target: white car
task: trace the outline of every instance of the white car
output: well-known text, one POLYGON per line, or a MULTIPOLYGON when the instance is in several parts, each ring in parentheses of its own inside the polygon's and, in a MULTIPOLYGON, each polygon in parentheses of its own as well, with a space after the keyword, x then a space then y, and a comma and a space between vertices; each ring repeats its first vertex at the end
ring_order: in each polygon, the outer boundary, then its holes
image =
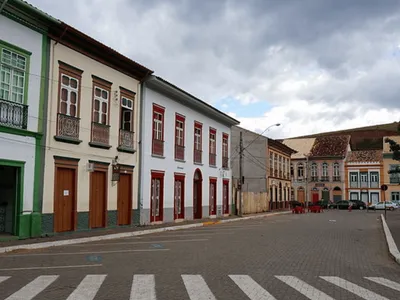
POLYGON ((379 202, 375 204, 370 206, 369 208, 371 209, 384 210, 385 208, 391 210, 397 209, 398 207, 396 203, 390 201, 386 201, 386 205, 385 202, 379 202))

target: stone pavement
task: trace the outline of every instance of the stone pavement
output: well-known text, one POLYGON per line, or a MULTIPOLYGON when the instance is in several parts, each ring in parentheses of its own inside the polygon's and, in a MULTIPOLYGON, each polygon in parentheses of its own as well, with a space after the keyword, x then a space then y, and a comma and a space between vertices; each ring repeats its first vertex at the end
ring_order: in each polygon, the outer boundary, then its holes
POLYGON ((0 256, 0 299, 31 299, 37 295, 37 299, 89 299, 104 300, 119 299, 154 300, 158 299, 209 300, 222 299, 279 300, 294 299, 307 300, 359 299, 400 300, 400 266, 389 257, 380 221, 380 214, 363 211, 343 211, 331 210, 319 214, 283 215, 275 217, 244 221, 129 238, 57 247, 17 254, 7 253, 0 256))

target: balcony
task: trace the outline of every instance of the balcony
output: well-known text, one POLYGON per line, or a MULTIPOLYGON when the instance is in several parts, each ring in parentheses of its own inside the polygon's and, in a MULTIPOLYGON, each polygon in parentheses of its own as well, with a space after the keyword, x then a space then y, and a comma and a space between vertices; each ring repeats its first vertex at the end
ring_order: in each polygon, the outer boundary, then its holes
POLYGON ((214 153, 209 153, 209 165, 212 166, 216 166, 216 154, 214 153))
POLYGON ((202 150, 195 149, 194 152, 194 163, 201 164, 202 162, 202 150))
POLYGON ((74 144, 78 144, 82 142, 79 138, 80 128, 80 118, 75 117, 59 113, 57 115, 57 130, 56 135, 54 139, 61 142, 65 142, 74 144))
POLYGON ((329 176, 321 176, 321 182, 329 182, 329 176))
POLYGON ((359 183, 358 182, 350 181, 350 188, 359 188, 359 183))
POLYGON ((152 144, 152 154, 158 156, 164 156, 164 142, 163 140, 153 139, 152 144))
POLYGON ((125 130, 124 129, 120 129, 119 132, 119 145, 117 149, 118 151, 123 152, 134 153, 136 152, 134 148, 134 132, 125 130))
POLYGON ((0 125, 14 128, 23 129, 27 129, 28 113, 28 107, 27 105, 14 102, 2 99, 0 99, 0 125))
POLYGON ((222 160, 222 168, 227 169, 229 168, 229 158, 227 157, 223 157, 222 160))
POLYGON ((311 182, 317 182, 318 180, 318 176, 311 176, 311 182))
POLYGON ((184 161, 185 159, 185 147, 181 145, 177 145, 176 143, 175 148, 175 159, 178 160, 184 161))
POLYGON ((340 182, 341 181, 341 177, 339 176, 333 176, 333 181, 336 182, 340 182))
POLYGON ((107 149, 111 148, 110 144, 109 146, 110 127, 111 126, 95 122, 92 122, 91 142, 89 144, 90 146, 95 147, 107 149))

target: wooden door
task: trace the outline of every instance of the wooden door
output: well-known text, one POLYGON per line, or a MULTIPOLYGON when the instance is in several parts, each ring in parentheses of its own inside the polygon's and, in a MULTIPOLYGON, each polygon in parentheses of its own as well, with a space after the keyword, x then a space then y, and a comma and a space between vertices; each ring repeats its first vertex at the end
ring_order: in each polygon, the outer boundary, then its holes
POLYGON ((229 214, 229 182, 228 180, 224 180, 223 183, 223 214, 229 214))
POLYGON ((217 197, 216 190, 217 188, 216 179, 210 179, 209 190, 209 214, 210 216, 218 214, 217 213, 217 197))
POLYGON ((106 209, 107 205, 106 188, 107 181, 106 180, 106 172, 100 171, 95 171, 91 173, 90 201, 90 228, 100 228, 106 226, 106 209))
POLYGON ((150 208, 151 212, 150 216, 151 218, 150 222, 159 222, 163 221, 163 174, 160 174, 152 173, 151 184, 151 206, 150 208))
POLYGON ((132 200, 132 174, 120 174, 120 179, 118 183, 118 196, 117 200, 118 220, 118 225, 130 225, 131 223, 132 200))
POLYGON ((297 192, 297 201, 303 203, 305 202, 305 190, 303 189, 298 189, 297 192))
POLYGON ((312 202, 315 203, 319 201, 319 193, 317 192, 313 192, 312 195, 312 202))
POLYGON ((75 227, 75 213, 76 209, 75 205, 76 185, 76 171, 73 169, 57 167, 55 176, 56 180, 55 187, 54 218, 54 227, 55 232, 73 231, 75 227))
POLYGON ((175 175, 174 188, 174 219, 184 219, 184 209, 185 211, 184 202, 184 177, 176 176, 175 175))

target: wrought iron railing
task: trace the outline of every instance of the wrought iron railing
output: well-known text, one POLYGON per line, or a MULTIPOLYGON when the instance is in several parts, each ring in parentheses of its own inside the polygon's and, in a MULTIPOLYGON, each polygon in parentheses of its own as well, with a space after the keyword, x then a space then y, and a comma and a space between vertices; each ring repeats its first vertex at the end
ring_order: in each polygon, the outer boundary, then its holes
POLYGON ((105 125, 100 123, 94 122, 92 122, 92 127, 91 142, 93 143, 97 143, 107 145, 109 145, 110 127, 109 125, 105 125))
POLYGON ((164 154, 164 141, 162 140, 153 139, 152 144, 152 154, 154 155, 163 156, 164 154))
POLYGON ((222 168, 228 169, 229 167, 229 158, 227 157, 223 157, 222 160, 222 168))
POLYGON ((181 145, 176 144, 175 147, 175 159, 182 160, 186 159, 185 158, 185 147, 181 145))
POLYGON ((321 181, 324 182, 328 182, 329 180, 329 176, 321 176, 321 181))
POLYGON ((119 147, 131 150, 134 150, 134 132, 125 130, 124 129, 120 129, 119 132, 119 147))
POLYGON ((79 140, 80 124, 80 118, 78 118, 59 113, 57 116, 57 136, 60 137, 69 138, 79 140))
POLYGON ((209 165, 212 166, 216 166, 216 154, 214 153, 209 153, 209 165))
POLYGON ((28 117, 28 105, 23 104, 10 101, 2 99, 0 99, 0 124, 9 127, 17 128, 22 129, 27 129, 28 117))
POLYGON ((339 176, 333 176, 333 181, 338 182, 342 181, 341 180, 341 177, 339 176))
POLYGON ((194 162, 197 163, 202 163, 202 150, 199 150, 195 149, 194 152, 194 162))

